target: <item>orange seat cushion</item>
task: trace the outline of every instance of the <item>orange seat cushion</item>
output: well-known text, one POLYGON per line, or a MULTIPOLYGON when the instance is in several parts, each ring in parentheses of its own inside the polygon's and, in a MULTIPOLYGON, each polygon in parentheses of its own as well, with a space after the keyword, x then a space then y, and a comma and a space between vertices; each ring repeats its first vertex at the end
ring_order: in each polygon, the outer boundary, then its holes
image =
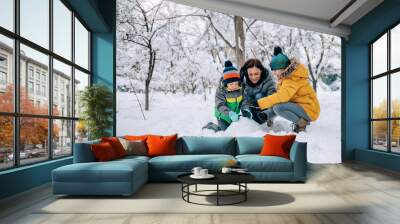
POLYGON ((103 137, 102 139, 101 137, 101 142, 106 142, 110 143, 110 144, 115 152, 115 155, 118 157, 116 158, 121 158, 126 156, 126 151, 121 143, 117 137, 103 137))
POLYGON ((91 149, 97 161, 103 162, 104 161, 108 161, 116 159, 117 157, 114 150, 112 146, 109 142, 104 142, 97 144, 93 144, 91 145, 91 149))
POLYGON ((290 158, 290 149, 294 141, 295 141, 296 135, 291 135, 279 136, 266 134, 264 137, 264 142, 263 147, 260 153, 260 155, 265 156, 279 156, 288 159, 290 158))
POLYGON ((146 141, 148 149, 148 156, 152 157, 164 155, 176 155, 176 150, 177 134, 169 136, 167 136, 149 135, 146 141))

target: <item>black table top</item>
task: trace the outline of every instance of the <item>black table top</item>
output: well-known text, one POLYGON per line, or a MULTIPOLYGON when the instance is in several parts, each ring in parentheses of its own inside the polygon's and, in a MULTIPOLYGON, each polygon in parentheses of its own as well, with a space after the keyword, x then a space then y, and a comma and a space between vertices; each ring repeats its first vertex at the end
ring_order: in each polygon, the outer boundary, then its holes
POLYGON ((216 177, 209 179, 194 179, 189 176, 193 173, 188 173, 186 174, 178 175, 177 180, 183 183, 190 184, 227 184, 246 183, 251 182, 255 180, 254 176, 248 173, 225 173, 227 174, 219 173, 211 173, 216 177))

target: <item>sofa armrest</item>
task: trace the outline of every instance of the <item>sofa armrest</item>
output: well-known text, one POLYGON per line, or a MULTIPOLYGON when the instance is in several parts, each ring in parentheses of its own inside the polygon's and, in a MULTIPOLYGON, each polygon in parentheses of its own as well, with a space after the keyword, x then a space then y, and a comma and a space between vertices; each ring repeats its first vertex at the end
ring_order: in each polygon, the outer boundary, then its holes
POLYGON ((306 180, 307 168, 307 143, 303 142, 299 142, 295 141, 292 146, 290 152, 290 159, 293 163, 293 177, 295 181, 304 181, 306 180))
POLYGON ((91 145, 99 143, 101 141, 96 140, 94 141, 84 142, 80 143, 76 143, 74 144, 73 163, 78 163, 95 162, 96 160, 91 150, 91 145))

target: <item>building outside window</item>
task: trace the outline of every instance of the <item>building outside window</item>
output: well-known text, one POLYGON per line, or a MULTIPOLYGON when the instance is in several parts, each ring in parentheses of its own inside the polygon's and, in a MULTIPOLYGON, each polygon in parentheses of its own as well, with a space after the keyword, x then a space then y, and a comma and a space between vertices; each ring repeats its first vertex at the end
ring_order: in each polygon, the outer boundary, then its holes
MULTIPOLYGON (((0 95, 7 94, 14 96, 15 85, 13 82, 14 76, 12 67, 19 65, 20 71, 17 77, 20 81, 19 89, 21 94, 15 101, 20 109, 19 113, 13 112, 14 105, 1 105, 5 102, 0 102, 0 112, 7 112, 6 116, 0 113, 0 123, 5 125, 8 129, 2 132, 1 139, 7 139, 0 142, 1 156, 6 160, 0 160, 0 170, 8 169, 28 164, 36 163, 55 158, 72 155, 74 141, 86 139, 86 127, 81 125, 78 127, 79 114, 74 114, 71 105, 79 101, 78 90, 74 92, 68 86, 81 83, 82 77, 89 79, 90 75, 90 32, 87 27, 62 0, 20 0, 18 13, 12 13, 15 21, 19 21, 15 30, 19 30, 20 34, 10 38, 9 31, 14 33, 14 28, 6 27, 0 22, 0 26, 8 31, 0 30, 0 95), (1 84, 9 85, 14 88, 6 89, 1 90, 1 84), (49 110, 51 99, 53 99, 53 113, 49 110), (64 60, 59 61, 53 57, 53 53, 64 60), (13 61, 15 54, 21 59, 17 62, 13 61), (49 91, 51 77, 53 81, 53 89, 49 91), (73 80, 73 73, 79 73, 79 77, 73 80), (44 133, 40 135, 32 137, 33 132, 44 133), (13 133, 14 127, 18 130, 17 135, 13 133), (12 108, 8 111, 4 111, 4 108, 12 108), (62 87, 58 82, 63 81, 62 87), (52 50, 50 43, 54 43, 52 50), (18 48, 13 45, 18 43, 18 48), (75 55, 74 61, 71 56, 75 55), (17 161, 15 157, 20 157, 17 161), (52 25, 52 29, 48 26, 52 25), (61 95, 61 99, 57 100, 61 95)), ((85 82, 79 86, 90 84, 85 82)), ((9 100, 12 104, 15 100, 9 100)))

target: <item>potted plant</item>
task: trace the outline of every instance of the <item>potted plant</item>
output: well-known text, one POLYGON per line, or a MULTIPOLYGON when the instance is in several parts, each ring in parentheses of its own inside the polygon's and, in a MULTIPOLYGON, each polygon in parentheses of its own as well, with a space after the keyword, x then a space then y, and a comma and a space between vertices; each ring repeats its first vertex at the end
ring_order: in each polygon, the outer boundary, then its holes
POLYGON ((87 127, 88 136, 89 140, 97 139, 103 137, 110 136, 109 130, 112 125, 113 105, 113 94, 106 85, 98 84, 93 85, 85 88, 80 94, 80 101, 79 105, 82 110, 82 115, 81 117, 83 121, 82 123, 87 127))

